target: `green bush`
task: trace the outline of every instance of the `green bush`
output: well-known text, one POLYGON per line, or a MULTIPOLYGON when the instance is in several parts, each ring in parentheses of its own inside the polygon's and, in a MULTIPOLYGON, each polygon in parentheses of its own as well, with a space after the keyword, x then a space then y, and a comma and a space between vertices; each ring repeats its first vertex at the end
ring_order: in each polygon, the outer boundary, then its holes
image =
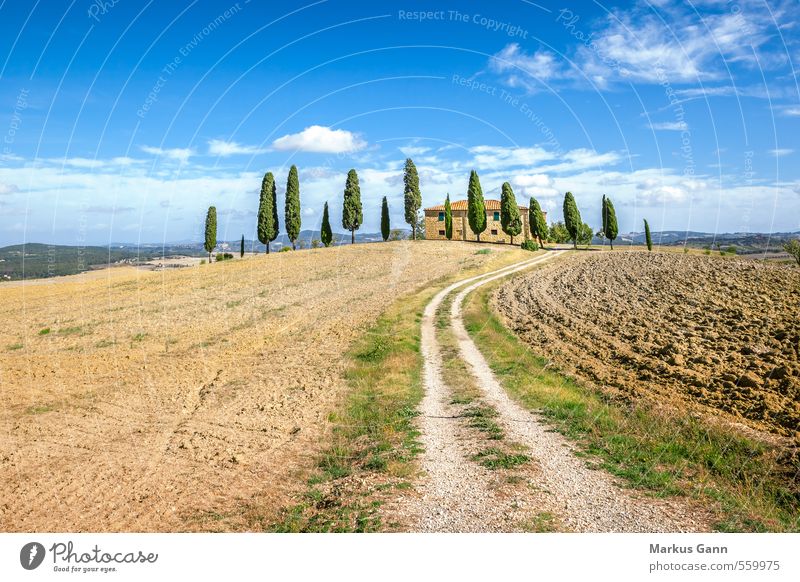
POLYGON ((278 252, 287 252, 292 250, 291 248, 287 246, 283 246, 278 252))
POLYGON ((216 256, 216 261, 218 262, 226 260, 230 260, 233 259, 233 254, 229 253, 225 252, 227 253, 217 253, 216 256))
POLYGON ((533 239, 529 239, 522 242, 521 247, 523 250, 533 251, 537 251, 539 250, 539 246, 536 241, 532 240, 533 239))

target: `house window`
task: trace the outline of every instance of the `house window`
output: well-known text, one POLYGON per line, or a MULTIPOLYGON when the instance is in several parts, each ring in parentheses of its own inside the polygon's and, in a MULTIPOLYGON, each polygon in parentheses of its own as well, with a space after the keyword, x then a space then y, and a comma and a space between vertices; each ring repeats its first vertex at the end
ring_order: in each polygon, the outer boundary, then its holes
MULTIPOLYGON (((495 221, 499 221, 500 219, 500 212, 494 212, 493 214, 493 218, 495 221)), ((495 234, 496 234, 496 232, 492 233, 495 234)))
POLYGON ((497 235, 498 233, 497 229, 492 229, 491 232, 492 235, 497 235))
POLYGON ((445 219, 445 213, 443 212, 439 212, 438 215, 438 221, 444 221, 445 219))
POLYGON ((440 230, 439 229, 438 234, 441 236, 445 236, 445 230, 440 230))

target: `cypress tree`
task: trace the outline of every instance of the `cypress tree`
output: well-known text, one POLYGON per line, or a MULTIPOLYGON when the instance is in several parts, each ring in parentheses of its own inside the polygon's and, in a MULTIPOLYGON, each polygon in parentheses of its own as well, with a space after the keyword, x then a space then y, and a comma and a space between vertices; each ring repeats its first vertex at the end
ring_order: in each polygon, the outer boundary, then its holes
POLYGON ((507 182, 502 184, 501 201, 501 226, 504 232, 510 236, 512 246, 514 236, 520 234, 522 230, 522 221, 520 216, 519 207, 516 201, 511 185, 507 182))
POLYGON ((452 212, 450 200, 448 192, 445 202, 444 206, 445 218, 445 233, 447 240, 452 240, 452 235, 453 231, 452 226, 452 212))
POLYGON ((245 239, 243 234, 241 238, 240 254, 240 258, 244 258, 243 257, 245 253, 245 239))
POLYGON ((412 160, 408 158, 405 163, 404 176, 404 198, 405 220, 412 228, 412 240, 416 240, 416 230, 418 219, 418 214, 422 203, 417 170, 412 160))
POLYGON ((613 251, 613 241, 618 235, 618 225, 613 204, 610 198, 604 196, 603 200, 604 204, 603 215, 603 235, 610 240, 611 248, 613 251))
POLYGON ((329 247, 333 241, 331 226, 330 227, 328 204, 329 203, 325 202, 324 207, 321 228, 321 240, 325 247, 329 247))
POLYGON ((358 177, 355 169, 351 169, 348 173, 344 192, 343 211, 343 216, 342 221, 343 227, 351 232, 351 244, 354 244, 355 240, 354 232, 361 226, 363 220, 362 207, 360 195, 360 190, 358 177))
POLYGON ((299 235, 301 226, 300 191, 298 173, 296 166, 292 165, 290 169, 287 181, 285 207, 285 222, 287 235, 292 244, 293 251, 296 247, 295 242, 299 235))
POLYGON ((266 245, 266 251, 268 255, 270 251, 270 243, 277 238, 279 228, 278 221, 276 193, 276 186, 273 174, 267 171, 262 181, 258 214, 258 225, 257 232, 258 238, 261 243, 266 245))
POLYGON ((573 195, 571 192, 566 192, 563 204, 564 223, 570 238, 573 242, 575 250, 577 248, 577 242, 582 224, 582 220, 573 195))
POLYGON ((487 220, 484 200, 478 174, 472 169, 470 176, 468 190, 468 220, 470 228, 476 235, 478 243, 480 241, 480 234, 487 228, 487 220))
POLYGON ((210 206, 208 210, 205 225, 205 236, 204 247, 209 256, 209 264, 211 261, 211 253, 215 248, 217 243, 216 239, 217 233, 217 215, 215 206, 210 206))
POLYGON ((532 238, 538 239, 540 247, 544 246, 543 241, 545 238, 549 238, 549 230, 545 220, 544 215, 538 202, 535 198, 531 197, 529 205, 529 225, 532 238))
POLYGON ((650 229, 648 221, 644 218, 644 224, 646 244, 648 249, 648 251, 652 251, 652 241, 650 229))
POLYGON ((605 195, 603 195, 601 205, 601 217, 602 223, 601 232, 605 238, 605 234, 607 223, 607 217, 606 200, 607 200, 605 195))
POLYGON ((384 196, 382 201, 381 218, 381 231, 382 237, 384 242, 387 241, 390 235, 390 220, 388 204, 387 198, 388 197, 384 196))

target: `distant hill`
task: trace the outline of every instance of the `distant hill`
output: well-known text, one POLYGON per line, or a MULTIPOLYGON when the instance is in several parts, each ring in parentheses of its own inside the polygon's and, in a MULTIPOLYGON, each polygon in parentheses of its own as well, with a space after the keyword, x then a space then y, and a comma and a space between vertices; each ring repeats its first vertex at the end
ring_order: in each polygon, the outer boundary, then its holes
POLYGON ((138 262, 137 253, 127 250, 96 246, 84 247, 31 243, 24 245, 16 245, 0 248, 0 280, 8 280, 27 279, 76 274, 90 269, 98 265, 106 265, 124 262, 138 262))
MULTIPOLYGON (((655 245, 669 246, 684 245, 694 248, 717 247, 715 246, 726 247, 735 246, 738 254, 743 254, 759 252, 780 252, 785 241, 792 238, 800 238, 800 232, 772 233, 710 233, 691 231, 660 231, 650 233, 655 245)), ((620 234, 619 243, 638 244, 645 244, 645 237, 644 232, 620 234)))
MULTIPOLYGON (((123 264, 134 265, 162 257, 179 256, 205 257, 207 253, 202 242, 188 241, 165 243, 113 243, 107 246, 88 246, 84 247, 35 243, 8 246, 0 248, 0 280, 33 279, 76 274, 88 270, 123 264)), ((319 231, 302 230, 297 241, 299 247, 310 248, 313 240, 320 240, 319 231)), ((216 250, 239 253, 241 239, 231 241, 219 241, 216 250)), ((378 242, 382 240, 380 233, 356 233, 356 243, 378 242)), ((246 252, 265 252, 265 246, 258 241, 245 239, 246 252)), ((270 246, 274 252, 291 243, 286 235, 282 233, 270 246)), ((334 245, 350 244, 350 233, 334 233, 334 245)), ((410 231, 400 231, 404 239, 410 231)))

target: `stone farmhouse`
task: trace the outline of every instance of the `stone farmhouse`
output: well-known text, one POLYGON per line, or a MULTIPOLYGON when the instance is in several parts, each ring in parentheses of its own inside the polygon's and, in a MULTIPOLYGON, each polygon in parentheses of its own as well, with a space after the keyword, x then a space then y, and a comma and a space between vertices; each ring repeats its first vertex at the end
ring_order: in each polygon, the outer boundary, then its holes
MULTIPOLYGON (((499 200, 491 199, 485 199, 485 206, 487 217, 487 227, 481 234, 481 242, 510 243, 511 239, 502 229, 500 216, 501 212, 501 205, 499 200)), ((453 224, 452 240, 474 241, 478 239, 470 228, 467 213, 467 200, 451 201, 451 209, 453 224)), ((442 204, 424 209, 426 239, 435 240, 446 240, 445 232, 444 205, 442 204)), ((518 206, 523 224, 522 232, 514 238, 515 244, 520 244, 530 233, 528 222, 528 207, 518 206)))

